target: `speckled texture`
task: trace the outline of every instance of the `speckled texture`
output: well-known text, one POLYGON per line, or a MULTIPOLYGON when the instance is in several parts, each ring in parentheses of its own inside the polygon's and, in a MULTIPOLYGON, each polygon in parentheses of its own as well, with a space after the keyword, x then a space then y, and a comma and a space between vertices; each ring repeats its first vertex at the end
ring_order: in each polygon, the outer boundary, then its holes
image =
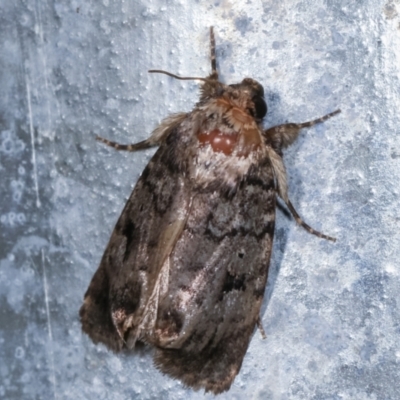
POLYGON ((208 26, 215 25, 220 72, 224 81, 234 83, 249 75, 264 85, 270 111, 264 125, 310 120, 340 107, 343 113, 323 125, 306 131, 285 154, 291 200, 306 221, 315 228, 339 239, 335 245, 311 236, 280 211, 278 215, 270 278, 261 314, 268 339, 254 335, 240 373, 230 391, 218 399, 400 399, 399 271, 400 247, 398 194, 400 147, 399 143, 400 7, 397 1, 283 1, 213 2, 86 1, 1 1, 0 6, 0 194, 0 307, 0 397, 8 399, 198 399, 214 397, 185 389, 180 383, 160 374, 152 365, 150 355, 116 355, 93 343, 79 331, 78 311, 86 288, 99 262, 114 225, 131 190, 153 151, 124 155, 95 142, 96 134, 124 143, 146 139, 157 123, 171 112, 189 111, 197 98, 197 83, 176 81, 166 76, 146 74, 147 69, 160 68, 184 75, 206 76, 209 71, 208 26))

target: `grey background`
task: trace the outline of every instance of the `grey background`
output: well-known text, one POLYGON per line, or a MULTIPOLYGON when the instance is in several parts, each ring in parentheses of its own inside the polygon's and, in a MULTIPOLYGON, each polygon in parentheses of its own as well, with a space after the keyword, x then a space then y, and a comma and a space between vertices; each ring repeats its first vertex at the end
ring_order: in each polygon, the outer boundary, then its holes
POLYGON ((399 219, 398 194, 400 145, 399 141, 400 1, 254 1, 155 1, 0 0, 0 233, 0 398, 14 399, 197 399, 214 397, 186 389, 180 383, 160 374, 152 365, 150 354, 116 355, 81 334, 78 313, 84 293, 99 262, 114 225, 136 181, 154 151, 126 154, 111 150, 93 140, 96 134, 124 143, 142 140, 171 112, 190 111, 197 98, 197 84, 146 73, 149 68, 161 68, 183 75, 205 76, 210 72, 208 26, 215 25, 219 67, 223 81, 233 84, 248 75, 264 84, 269 110, 265 125, 310 120, 340 107, 343 113, 326 123, 302 133, 298 141, 285 153, 292 202, 309 225, 339 239, 335 244, 318 239, 296 226, 293 220, 279 210, 268 285, 261 315, 268 338, 264 341, 256 331, 241 370, 230 391, 218 397, 222 399, 400 399, 399 252, 399 219))

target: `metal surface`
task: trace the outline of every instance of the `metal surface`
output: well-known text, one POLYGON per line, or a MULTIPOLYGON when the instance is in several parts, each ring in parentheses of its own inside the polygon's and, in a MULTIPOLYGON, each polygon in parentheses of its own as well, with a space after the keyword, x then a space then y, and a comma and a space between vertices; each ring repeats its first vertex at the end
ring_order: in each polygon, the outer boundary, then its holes
POLYGON ((400 4, 396 1, 263 1, 235 2, 87 1, 0 1, 0 205, 0 397, 10 399, 197 399, 214 397, 185 389, 180 383, 162 375, 152 366, 150 355, 115 355, 81 334, 78 313, 85 290, 99 262, 119 213, 152 152, 118 153, 94 141, 95 134, 124 143, 145 139, 162 118, 173 112, 189 111, 197 98, 197 83, 176 81, 167 76, 146 74, 148 69, 157 68, 188 76, 206 76, 210 69, 208 26, 215 25, 219 73, 226 82, 235 83, 247 75, 264 84, 269 110, 265 123, 267 127, 287 121, 300 122, 319 117, 340 107, 343 113, 326 123, 306 131, 285 154, 291 200, 306 222, 315 228, 338 238, 336 243, 320 240, 296 226, 293 220, 279 211, 269 282, 262 311, 266 341, 256 331, 240 372, 230 392, 219 399, 400 399, 399 270, 399 137, 400 4))

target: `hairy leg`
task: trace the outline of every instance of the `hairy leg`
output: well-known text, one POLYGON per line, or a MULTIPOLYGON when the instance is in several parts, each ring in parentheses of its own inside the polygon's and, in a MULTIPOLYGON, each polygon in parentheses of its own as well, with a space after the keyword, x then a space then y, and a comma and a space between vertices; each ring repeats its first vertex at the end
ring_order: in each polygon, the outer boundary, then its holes
POLYGON ((315 235, 321 238, 335 242, 336 238, 331 237, 320 232, 315 230, 303 221, 299 215, 290 201, 289 199, 286 204, 288 208, 292 214, 297 223, 305 229, 310 233, 315 235))
MULTIPOLYGON (((342 111, 339 109, 333 112, 326 115, 320 118, 302 123, 289 123, 276 126, 268 129, 264 131, 264 135, 271 144, 274 149, 279 150, 288 146, 294 142, 298 135, 300 130, 304 128, 308 128, 320 123, 324 122, 334 116, 340 113, 342 111)), ((281 153, 280 151, 277 153, 281 153)))

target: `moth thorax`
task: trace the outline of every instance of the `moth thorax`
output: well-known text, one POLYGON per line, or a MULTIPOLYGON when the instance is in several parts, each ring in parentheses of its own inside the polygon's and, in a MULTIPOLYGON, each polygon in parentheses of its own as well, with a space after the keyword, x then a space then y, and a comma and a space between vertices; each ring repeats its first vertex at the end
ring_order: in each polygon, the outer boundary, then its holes
POLYGON ((199 142, 201 146, 210 145, 213 151, 225 154, 227 156, 232 155, 235 151, 235 155, 246 157, 252 152, 260 148, 261 140, 259 132, 255 129, 251 129, 242 130, 240 133, 236 132, 225 133, 217 129, 207 132, 199 132, 197 136, 199 142))

